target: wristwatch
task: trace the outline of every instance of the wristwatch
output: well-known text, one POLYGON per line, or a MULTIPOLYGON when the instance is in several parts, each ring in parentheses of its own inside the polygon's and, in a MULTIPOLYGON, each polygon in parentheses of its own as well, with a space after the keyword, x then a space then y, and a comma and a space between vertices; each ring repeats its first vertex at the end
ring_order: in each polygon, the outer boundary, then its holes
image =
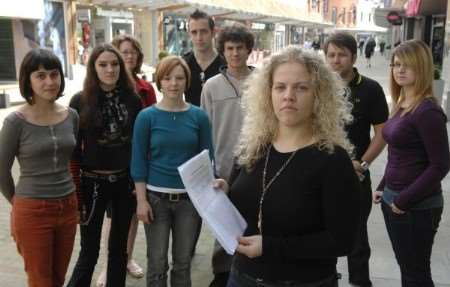
POLYGON ((361 161, 361 163, 360 164, 363 169, 366 170, 369 168, 370 164, 366 161, 361 161))

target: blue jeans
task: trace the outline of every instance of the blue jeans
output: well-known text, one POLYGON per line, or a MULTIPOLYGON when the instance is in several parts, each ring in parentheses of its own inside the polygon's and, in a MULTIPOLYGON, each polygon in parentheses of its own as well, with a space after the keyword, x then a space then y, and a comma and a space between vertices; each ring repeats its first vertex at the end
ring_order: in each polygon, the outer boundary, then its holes
POLYGON ((153 192, 148 192, 147 196, 153 212, 154 220, 149 224, 144 225, 147 241, 147 287, 163 287, 167 286, 167 273, 169 269, 168 260, 169 235, 172 231, 172 259, 173 263, 170 275, 171 287, 191 287, 191 260, 200 218, 192 203, 189 199, 180 199, 177 201, 171 201, 167 198, 161 198, 153 192))
POLYGON ((316 282, 304 283, 293 281, 287 281, 271 282, 259 279, 254 278, 246 274, 240 272, 233 267, 232 267, 229 279, 226 287, 338 287, 338 281, 336 275, 334 274, 328 278, 316 282))
POLYGON ((135 197, 132 192, 133 187, 129 177, 121 178, 114 182, 110 182, 106 180, 88 178, 82 176, 82 181, 81 186, 83 194, 83 200, 88 206, 92 207, 92 215, 87 225, 80 225, 81 237, 80 243, 81 247, 78 259, 67 287, 83 287, 90 286, 94 269, 98 260, 102 227, 105 211, 108 205, 111 204, 111 227, 108 246, 107 287, 124 287, 126 278, 127 254, 127 240, 129 227, 132 215, 135 211, 136 201, 135 197), (97 192, 98 196, 94 205, 94 200, 92 195, 97 192))
POLYGON ((390 206, 382 201, 382 209, 388 233, 401 273, 402 287, 434 287, 431 275, 430 260, 434 238, 440 222, 443 208, 436 208, 421 210, 410 210, 404 214, 400 215, 393 213, 390 206))

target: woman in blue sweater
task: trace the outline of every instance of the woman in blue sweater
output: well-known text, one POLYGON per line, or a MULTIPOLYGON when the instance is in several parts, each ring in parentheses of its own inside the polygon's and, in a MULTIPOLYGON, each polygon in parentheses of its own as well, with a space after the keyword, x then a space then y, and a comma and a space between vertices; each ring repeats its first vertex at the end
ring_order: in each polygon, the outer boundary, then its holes
POLYGON ((204 149, 209 149, 211 157, 213 153, 211 131, 209 121, 205 112, 198 108, 185 102, 182 95, 187 89, 190 82, 190 71, 184 60, 176 56, 171 56, 163 59, 156 68, 156 83, 163 96, 160 102, 142 111, 138 116, 136 120, 133 138, 131 173, 135 182, 137 197, 137 217, 144 222, 147 240, 148 267, 147 274, 147 286, 166 286, 167 282, 168 261, 167 256, 170 232, 172 235, 172 255, 171 286, 191 286, 190 272, 191 254, 195 241, 197 228, 200 223, 200 218, 196 211, 187 194, 178 172, 177 167, 200 152, 204 149))

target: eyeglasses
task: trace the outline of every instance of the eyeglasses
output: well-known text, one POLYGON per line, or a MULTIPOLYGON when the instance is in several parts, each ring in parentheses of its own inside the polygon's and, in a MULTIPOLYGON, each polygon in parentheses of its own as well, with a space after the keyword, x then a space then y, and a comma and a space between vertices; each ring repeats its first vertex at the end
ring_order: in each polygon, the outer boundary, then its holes
POLYGON ((406 69, 410 68, 410 66, 404 63, 403 64, 401 63, 396 62, 392 64, 390 64, 390 66, 391 68, 396 69, 398 70, 402 68, 406 70, 406 69))
POLYGON ((121 51, 121 55, 122 54, 125 56, 131 55, 132 56, 136 56, 138 53, 136 51, 128 50, 124 50, 126 51, 121 51))

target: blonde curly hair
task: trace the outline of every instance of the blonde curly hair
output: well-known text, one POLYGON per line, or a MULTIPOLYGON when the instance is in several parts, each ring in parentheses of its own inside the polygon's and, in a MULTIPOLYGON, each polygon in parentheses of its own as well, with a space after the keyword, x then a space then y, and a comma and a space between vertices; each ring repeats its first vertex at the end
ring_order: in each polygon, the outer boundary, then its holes
POLYGON ((278 121, 273 108, 271 93, 273 82, 274 71, 282 64, 295 62, 303 65, 311 75, 315 100, 313 109, 313 134, 317 141, 318 147, 330 153, 334 152, 334 145, 338 145, 344 148, 351 155, 353 151, 353 147, 348 140, 344 127, 352 121, 351 110, 351 105, 347 99, 343 82, 340 78, 325 62, 323 58, 316 53, 305 51, 298 47, 292 46, 283 49, 280 53, 273 55, 265 60, 260 68, 253 72, 244 85, 242 100, 244 119, 240 137, 236 150, 238 164, 250 170, 254 165, 266 152, 278 132, 278 121))

